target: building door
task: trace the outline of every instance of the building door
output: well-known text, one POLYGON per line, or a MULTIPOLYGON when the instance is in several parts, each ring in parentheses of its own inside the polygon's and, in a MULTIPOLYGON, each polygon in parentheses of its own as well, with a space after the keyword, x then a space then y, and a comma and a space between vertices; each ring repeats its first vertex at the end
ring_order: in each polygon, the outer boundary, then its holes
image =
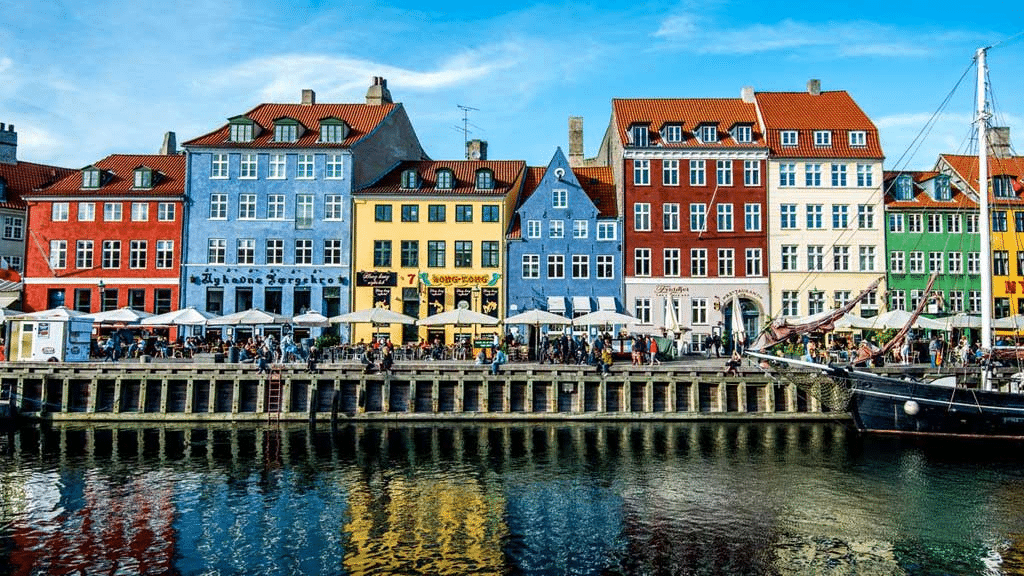
MULTIPOLYGON (((420 318, 420 303, 418 290, 415 288, 402 288, 402 294, 403 302, 402 313, 413 318, 420 318)), ((415 324, 411 325, 405 324, 402 328, 402 343, 418 343, 418 328, 415 324)))

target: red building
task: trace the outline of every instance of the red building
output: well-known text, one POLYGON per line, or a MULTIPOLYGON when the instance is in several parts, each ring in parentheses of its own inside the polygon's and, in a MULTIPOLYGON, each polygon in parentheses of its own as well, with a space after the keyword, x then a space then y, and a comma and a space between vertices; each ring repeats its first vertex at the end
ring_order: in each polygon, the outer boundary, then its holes
POLYGON ((31 312, 63 305, 84 312, 106 311, 126 306, 155 313, 163 313, 177 308, 179 300, 179 276, 182 244, 185 156, 172 152, 159 155, 113 155, 73 173, 49 186, 24 195, 28 208, 29 233, 25 270, 25 309, 31 312))

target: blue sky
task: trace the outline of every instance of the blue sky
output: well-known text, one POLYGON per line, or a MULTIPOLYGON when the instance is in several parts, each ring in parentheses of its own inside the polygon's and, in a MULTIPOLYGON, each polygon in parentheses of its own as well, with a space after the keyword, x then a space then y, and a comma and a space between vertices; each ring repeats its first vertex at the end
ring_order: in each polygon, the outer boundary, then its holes
MULTIPOLYGON (((207 132, 261 102, 297 102, 302 88, 314 88, 319 102, 360 102, 373 76, 386 77, 394 99, 403 103, 428 154, 437 159, 464 157, 460 104, 480 109, 470 113, 471 137, 487 140, 491 159, 523 159, 533 165, 547 165, 556 146, 567 147, 567 118, 584 116, 586 155, 594 155, 610 118, 610 100, 617 97, 737 97, 745 84, 766 91, 803 90, 809 77, 821 79, 823 90, 847 90, 878 125, 891 169, 969 65, 974 49, 1020 33, 1020 6, 1002 1, 973 12, 960 3, 928 2, 883 2, 871 0, 852 6, 827 2, 748 3, 730 1, 545 3, 506 7, 483 2, 437 5, 421 2, 281 2, 272 4, 227 0, 167 3, 34 1, 6 3, 0 29, 0 121, 17 125, 20 159, 76 167, 85 166, 111 153, 154 153, 167 129, 177 132, 179 143, 207 132)), ((1024 131, 1024 102, 1014 91, 1024 77, 1024 38, 1018 37, 989 53, 999 123, 1009 125, 1015 143, 1024 131)), ((898 167, 929 169, 939 152, 964 152, 974 98, 972 74, 920 149, 898 167)))

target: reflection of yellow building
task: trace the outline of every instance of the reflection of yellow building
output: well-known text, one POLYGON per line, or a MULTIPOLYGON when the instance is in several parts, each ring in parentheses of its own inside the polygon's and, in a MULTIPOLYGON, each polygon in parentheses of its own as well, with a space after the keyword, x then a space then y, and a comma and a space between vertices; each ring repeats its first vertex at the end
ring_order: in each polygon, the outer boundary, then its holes
MULTIPOLYGON (((518 161, 473 161, 404 162, 371 186, 354 192, 353 218, 354 294, 353 311, 381 306, 419 319, 462 306, 501 319, 504 310, 505 250, 503 237, 525 174, 525 163, 518 161)), ((377 326, 355 324, 352 341, 367 340, 375 336, 386 336, 396 343, 416 342, 423 338, 451 343, 457 334, 492 334, 496 329, 489 327, 457 327, 377 326)))

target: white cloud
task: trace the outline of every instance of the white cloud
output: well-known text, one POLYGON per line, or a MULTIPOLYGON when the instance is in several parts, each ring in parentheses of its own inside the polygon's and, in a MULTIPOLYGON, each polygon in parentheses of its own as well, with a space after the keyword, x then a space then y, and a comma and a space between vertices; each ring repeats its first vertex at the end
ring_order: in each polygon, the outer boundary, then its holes
POLYGON ((8 57, 0 58, 0 74, 4 73, 11 69, 13 65, 13 61, 8 57))

